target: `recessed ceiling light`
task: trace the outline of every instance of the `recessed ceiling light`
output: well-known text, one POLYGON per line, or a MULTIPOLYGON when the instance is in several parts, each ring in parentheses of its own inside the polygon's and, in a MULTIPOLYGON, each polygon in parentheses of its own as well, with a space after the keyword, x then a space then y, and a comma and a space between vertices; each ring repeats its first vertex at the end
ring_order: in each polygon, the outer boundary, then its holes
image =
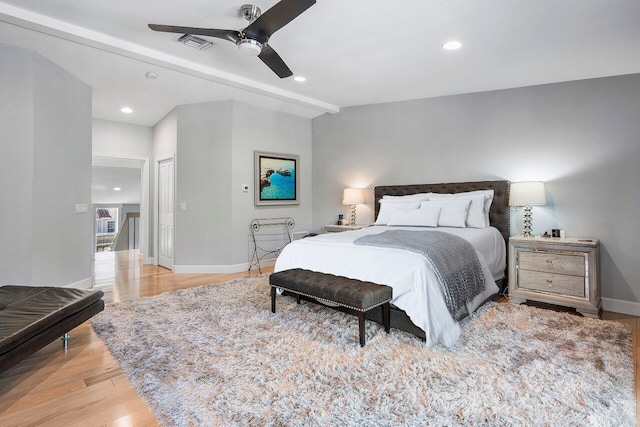
POLYGON ((116 191, 121 191, 121 188, 119 187, 114 187, 113 190, 116 191))
POLYGON ((133 111, 130 107, 124 106, 126 107, 122 107, 120 111, 123 113, 127 114, 131 114, 133 111))
POLYGON ((145 76, 146 76, 147 79, 156 79, 158 78, 158 74, 154 72, 147 72, 145 76))
POLYGON ((306 80, 306 78, 302 76, 295 76, 294 79, 295 81, 300 82, 305 82, 306 80))
POLYGON ((442 47, 446 50, 454 50, 459 49, 462 45, 459 41, 453 40, 452 40, 443 44, 442 47))

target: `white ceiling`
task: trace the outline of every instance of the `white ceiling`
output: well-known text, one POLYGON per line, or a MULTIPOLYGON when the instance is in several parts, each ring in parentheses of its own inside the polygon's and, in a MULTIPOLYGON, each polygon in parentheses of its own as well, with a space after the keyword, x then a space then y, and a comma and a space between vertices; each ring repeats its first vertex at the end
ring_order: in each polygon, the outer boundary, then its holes
MULTIPOLYGON (((270 43, 294 72, 307 78, 305 84, 277 77, 257 58, 243 56, 231 42, 211 38, 215 46, 200 52, 173 41, 177 34, 152 32, 146 25, 151 23, 239 30, 248 23, 239 15, 239 8, 246 0, 235 3, 227 0, 0 0, 0 41, 35 50, 93 87, 93 115, 97 118, 152 126, 176 105, 227 99, 235 99, 306 117, 338 112, 341 107, 491 90, 640 72, 640 0, 458 0, 436 1, 412 0, 321 0, 272 36, 270 43), (463 47, 457 51, 445 51, 440 46, 449 39, 461 40, 463 47), (124 104, 133 107, 134 113, 126 116, 118 111, 124 104), (144 78, 148 70, 159 74, 157 81, 144 78)), ((277 0, 254 0, 263 12, 275 4, 277 0)))
POLYGON ((141 170, 137 168, 123 167, 114 167, 92 166, 92 204, 140 204, 141 196, 141 170), (116 187, 121 189, 118 191, 113 190, 116 187))

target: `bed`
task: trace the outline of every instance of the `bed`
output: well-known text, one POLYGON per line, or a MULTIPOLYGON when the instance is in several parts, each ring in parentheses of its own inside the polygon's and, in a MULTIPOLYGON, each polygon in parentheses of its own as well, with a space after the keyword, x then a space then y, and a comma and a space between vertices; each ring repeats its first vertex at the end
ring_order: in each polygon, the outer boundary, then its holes
MULTIPOLYGON (((377 225, 347 232, 326 234, 295 241, 285 247, 276 261, 274 272, 295 268, 300 268, 388 285, 393 288, 391 326, 414 334, 425 340, 428 345, 443 344, 447 346, 453 345, 460 335, 458 320, 476 309, 499 292, 506 281, 506 242, 510 234, 508 201, 509 181, 484 181, 476 182, 413 185, 379 186, 375 188, 375 216, 379 220, 381 201, 384 196, 404 196, 422 193, 448 194, 484 190, 493 190, 493 200, 488 210, 489 228, 475 228, 436 227, 428 229, 437 232, 447 232, 461 237, 470 242, 478 255, 486 283, 486 288, 462 309, 451 315, 445 304, 444 296, 433 268, 426 258, 420 254, 399 249, 363 246, 353 243, 360 238, 390 230, 422 231, 427 227, 377 225)), ((370 319, 381 322, 374 313, 370 319)))

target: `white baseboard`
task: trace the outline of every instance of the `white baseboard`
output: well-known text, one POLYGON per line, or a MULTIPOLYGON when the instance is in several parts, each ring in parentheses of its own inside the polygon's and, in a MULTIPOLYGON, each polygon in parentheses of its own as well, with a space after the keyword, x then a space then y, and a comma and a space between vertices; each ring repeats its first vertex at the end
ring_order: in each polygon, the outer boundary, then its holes
POLYGON ((619 313, 636 316, 640 316, 640 303, 621 300, 609 298, 602 298, 603 309, 607 311, 619 313))
MULTIPOLYGON (((232 265, 174 265, 173 269, 174 273, 187 273, 210 274, 222 274, 235 273, 247 271, 249 267, 249 262, 232 265)), ((261 267, 272 267, 275 263, 275 258, 271 259, 267 259, 261 260, 261 267)), ((254 267, 254 271, 258 269, 254 267)))
POLYGON ((79 281, 62 286, 62 287, 67 288, 88 289, 94 288, 93 287, 93 277, 89 277, 79 281))
MULTIPOLYGON (((46 283, 26 284, 22 283, 18 284, 12 284, 18 286, 41 287, 46 287, 44 286, 53 287, 71 288, 84 289, 91 289, 93 286, 93 277, 89 277, 73 283, 62 285, 55 285, 46 283)), ((6 284, 2 284, 2 286, 6 284)))

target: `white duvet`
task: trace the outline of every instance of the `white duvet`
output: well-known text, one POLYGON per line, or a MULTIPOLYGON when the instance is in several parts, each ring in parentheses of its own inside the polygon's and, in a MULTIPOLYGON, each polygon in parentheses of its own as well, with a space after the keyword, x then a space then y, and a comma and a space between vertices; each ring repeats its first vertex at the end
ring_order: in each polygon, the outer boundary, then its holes
MULTIPOLYGON (((423 227, 402 227, 372 226, 363 229, 338 233, 330 233, 295 241, 286 246, 276 260, 275 272, 295 268, 300 268, 343 276, 355 279, 388 285, 393 288, 393 297, 392 304, 405 311, 415 325, 425 331, 427 346, 439 343, 450 346, 456 342, 460 334, 460 326, 448 310, 435 274, 428 259, 417 253, 396 249, 354 245, 353 241, 364 235, 380 233, 390 229, 425 231, 423 227)), ((427 229, 437 231, 448 232, 464 238, 474 246, 478 255, 487 284, 485 291, 468 304, 467 311, 472 312, 487 298, 499 291, 494 281, 503 278, 506 264, 506 249, 504 240, 497 228, 489 227, 484 229, 439 227, 427 229)))

